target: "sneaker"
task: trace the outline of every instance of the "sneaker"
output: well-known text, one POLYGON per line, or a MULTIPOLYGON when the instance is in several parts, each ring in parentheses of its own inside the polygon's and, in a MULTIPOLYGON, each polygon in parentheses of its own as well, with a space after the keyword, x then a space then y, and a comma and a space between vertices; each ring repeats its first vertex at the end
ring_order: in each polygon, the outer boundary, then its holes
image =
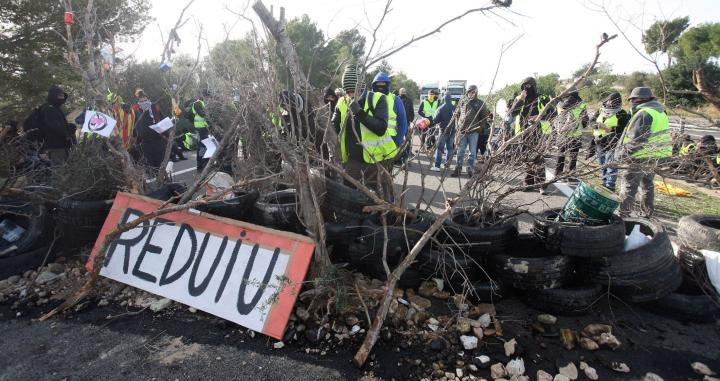
POLYGON ((434 165, 430 168, 430 171, 435 172, 440 172, 441 170, 440 168, 434 165))
POLYGON ((461 168, 462 167, 456 167, 451 174, 451 177, 458 177, 460 176, 461 168))

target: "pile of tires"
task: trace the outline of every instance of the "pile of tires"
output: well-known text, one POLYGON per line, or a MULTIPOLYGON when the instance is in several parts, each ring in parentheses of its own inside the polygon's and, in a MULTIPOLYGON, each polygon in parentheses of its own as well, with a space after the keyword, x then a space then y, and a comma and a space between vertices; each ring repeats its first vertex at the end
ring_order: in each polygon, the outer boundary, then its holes
POLYGON ((51 248, 53 224, 48 209, 42 205, 33 205, 25 201, 6 199, 1 199, 0 203, 2 212, 0 216, 0 267, 0 279, 4 279, 10 276, 21 274, 25 271, 39 266, 51 248))
POLYGON ((296 189, 286 189, 268 193, 260 196, 254 204, 254 219, 258 224, 276 229, 298 233, 304 233, 305 229, 301 222, 298 214, 299 210, 298 197, 296 189))
POLYGON ((329 244, 336 246, 341 249, 360 236, 362 223, 369 215, 362 210, 367 206, 375 205, 372 199, 360 191, 328 178, 325 179, 325 193, 322 198, 321 210, 325 221, 325 226, 327 235, 326 239, 329 244))
POLYGON ((61 246, 65 249, 77 249, 91 244, 95 242, 107 216, 112 206, 114 199, 110 199, 97 201, 87 201, 71 200, 66 198, 61 200, 57 203, 53 214, 55 221, 59 228, 61 236, 61 246))
POLYGON ((478 261, 483 262, 486 255, 507 252, 511 243, 518 237, 518 222, 516 217, 509 217, 504 213, 485 212, 481 214, 474 208, 462 208, 454 211, 449 219, 444 221, 443 228, 438 236, 438 241, 455 252, 460 252, 469 256, 478 261))
POLYGON ((660 299, 643 304, 648 308, 661 314, 668 315, 684 321, 711 322, 720 318, 720 295, 710 281, 702 250, 708 250, 720 252, 720 216, 708 215, 692 215, 681 218, 678 224, 678 238, 680 245, 677 251, 677 257, 682 274, 682 284, 677 290, 660 299))
POLYGON ((650 241, 641 246, 631 250, 625 251, 619 255, 593 258, 587 258, 581 265, 584 274, 595 283, 608 287, 613 294, 619 297, 632 302, 646 302, 661 299, 676 290, 682 282, 682 276, 680 267, 675 257, 668 234, 660 224, 645 219, 633 218, 625 218, 625 232, 629 235, 636 225, 640 225, 640 232, 650 237, 650 241))
POLYGON ((242 221, 253 222, 255 214, 255 204, 259 197, 259 192, 255 191, 248 191, 246 192, 235 192, 233 196, 229 198, 209 201, 207 204, 198 206, 197 209, 206 213, 218 216, 242 221))

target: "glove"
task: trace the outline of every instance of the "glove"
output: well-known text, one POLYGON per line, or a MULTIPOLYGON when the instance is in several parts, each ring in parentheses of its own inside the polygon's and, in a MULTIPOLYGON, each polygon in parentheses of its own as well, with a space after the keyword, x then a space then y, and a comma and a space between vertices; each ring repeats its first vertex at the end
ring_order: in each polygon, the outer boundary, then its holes
POLYGON ((360 113, 361 108, 357 102, 358 101, 352 101, 349 106, 351 111, 354 115, 358 115, 359 111, 360 113))

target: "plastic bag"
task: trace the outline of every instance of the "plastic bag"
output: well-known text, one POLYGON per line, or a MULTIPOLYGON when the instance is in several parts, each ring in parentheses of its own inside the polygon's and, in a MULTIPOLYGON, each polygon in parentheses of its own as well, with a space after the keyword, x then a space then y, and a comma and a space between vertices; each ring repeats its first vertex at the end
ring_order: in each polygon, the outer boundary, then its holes
POLYGON ((626 252, 640 247, 650 242, 651 238, 640 231, 640 225, 638 224, 633 227, 633 229, 630 234, 626 236, 626 239, 624 245, 624 251, 626 252))

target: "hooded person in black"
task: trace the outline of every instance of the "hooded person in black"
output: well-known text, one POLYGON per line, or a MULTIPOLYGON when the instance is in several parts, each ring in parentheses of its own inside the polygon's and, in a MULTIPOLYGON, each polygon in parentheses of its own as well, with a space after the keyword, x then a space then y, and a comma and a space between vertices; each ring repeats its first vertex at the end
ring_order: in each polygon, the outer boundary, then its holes
POLYGON ((76 126, 67 122, 66 116, 61 107, 67 100, 68 94, 64 92, 60 86, 56 85, 52 85, 49 90, 46 102, 40 108, 40 114, 39 127, 43 140, 43 149, 49 156, 52 165, 59 165, 64 163, 68 156, 69 149, 76 141, 74 137, 76 126))
MULTIPOLYGON (((547 96, 538 93, 536 80, 531 77, 527 77, 521 82, 520 91, 513 101, 508 113, 514 118, 513 127, 515 134, 522 133, 522 141, 521 152, 528 154, 526 165, 526 174, 524 180, 524 185, 531 186, 545 181, 544 157, 542 153, 531 152, 537 145, 543 137, 539 123, 533 128, 531 128, 536 121, 545 106, 549 100, 547 96), (529 130, 523 133, 527 128, 529 130)), ((546 115, 546 119, 550 119, 555 110, 551 110, 546 115)), ((541 187, 540 192, 544 193, 545 189, 541 187)))

